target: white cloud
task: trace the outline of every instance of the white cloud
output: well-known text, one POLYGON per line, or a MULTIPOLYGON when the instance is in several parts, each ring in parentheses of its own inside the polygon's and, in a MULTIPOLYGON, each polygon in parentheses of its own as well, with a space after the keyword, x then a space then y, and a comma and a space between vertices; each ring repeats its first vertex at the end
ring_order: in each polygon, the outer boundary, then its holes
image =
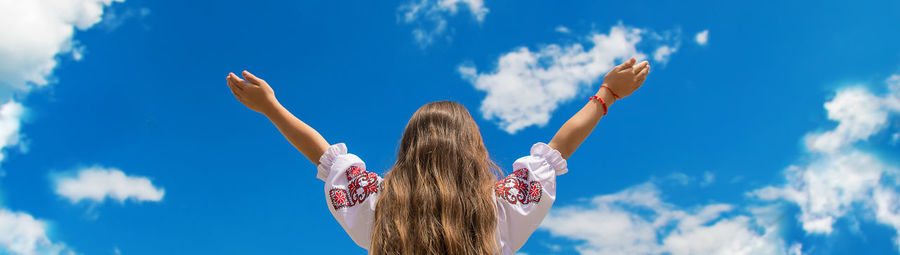
POLYGON ((703 178, 700 184, 702 186, 707 186, 711 184, 715 181, 715 174, 709 171, 705 171, 703 174, 703 178))
POLYGON ((483 22, 486 15, 489 11, 484 5, 483 0, 419 0, 418 2, 412 1, 399 7, 399 10, 402 14, 401 21, 407 24, 414 24, 416 28, 413 29, 412 33, 414 38, 420 47, 424 48, 433 43, 435 39, 445 35, 447 31, 447 20, 448 16, 454 16, 458 13, 460 8, 467 10, 478 23, 483 22))
POLYGON ((662 200, 660 191, 653 183, 644 183, 613 194, 597 196, 587 206, 575 205, 554 208, 539 228, 548 231, 552 235, 582 242, 574 248, 582 254, 787 254, 787 250, 782 239, 778 236, 778 226, 766 224, 768 210, 759 210, 750 215, 723 216, 727 214, 736 214, 733 206, 726 204, 710 204, 687 210, 679 208, 662 200))
POLYGON ((677 51, 677 48, 666 45, 664 45, 659 47, 654 51, 653 55, 653 59, 658 62, 665 63, 666 63, 671 55, 677 51))
POLYGON ((648 38, 658 41, 663 43, 658 46, 652 53, 653 60, 663 65, 667 63, 672 55, 677 52, 680 47, 681 43, 680 39, 681 35, 681 29, 677 27, 677 29, 666 31, 662 33, 650 32, 648 34, 648 38))
POLYGON ((697 44, 702 45, 706 45, 708 41, 709 34, 709 30, 703 30, 695 35, 695 40, 697 44))
POLYGON ((810 233, 831 233, 833 225, 837 218, 844 216, 851 210, 854 203, 868 200, 873 189, 880 186, 879 182, 884 174, 895 171, 870 154, 859 151, 851 151, 846 153, 823 156, 804 166, 791 166, 786 172, 788 184, 783 187, 767 187, 753 192, 755 196, 765 200, 784 199, 798 204, 802 210, 799 218, 804 230, 810 233))
MULTIPOLYGON (((642 35, 647 35, 656 40, 667 40, 668 36, 664 37, 657 34, 619 24, 612 27, 607 34, 594 33, 586 38, 592 44, 588 50, 580 43, 563 46, 556 44, 546 45, 535 51, 522 47, 501 56, 497 62, 496 70, 479 73, 473 65, 460 65, 459 71, 462 77, 470 81, 476 89, 488 93, 482 102, 480 110, 484 118, 491 120, 498 120, 501 128, 511 134, 531 125, 543 126, 549 121, 551 114, 560 104, 588 91, 595 82, 618 62, 630 57, 642 59, 647 57, 635 47, 642 39, 642 35)), ((673 48, 678 46, 667 46, 673 48)))
MULTIPOLYGON (((24 146, 20 141, 20 123, 26 109, 14 99, 24 97, 32 88, 45 86, 53 81, 52 72, 57 65, 57 57, 67 55, 77 61, 82 59, 85 48, 72 38, 75 30, 85 30, 100 22, 104 7, 124 0, 31 0, 27 1, 1 0, 0 7, 4 14, 0 16, 0 24, 7 24, 0 27, 0 65, 0 102, 5 102, 0 108, 0 149, 15 146, 24 146)), ((0 153, 0 162, 4 156, 0 153)))
MULTIPOLYGON (((900 233, 900 197, 897 193, 900 175, 900 170, 884 162, 875 155, 860 148, 859 143, 884 130, 889 117, 900 113, 900 82, 896 75, 887 80, 890 93, 877 97, 861 86, 851 87, 838 91, 835 98, 825 104, 829 119, 839 122, 835 128, 824 132, 808 134, 806 140, 808 154, 806 163, 789 167, 786 171, 787 184, 780 186, 768 186, 749 193, 763 200, 782 200, 797 204, 800 208, 798 219, 807 233, 826 234, 831 233, 838 219, 854 212, 858 213, 864 217, 874 215, 874 221, 890 226, 900 233)), ((900 245, 900 234, 894 244, 900 245)))
MULTIPOLYGON (((0 18, 0 37, 0 75, 0 102, 4 102, 0 107, 0 149, 16 146, 24 150, 20 133, 21 120, 27 110, 14 98, 23 98, 32 88, 45 86, 53 81, 52 72, 57 65, 57 57, 63 57, 70 54, 75 61, 82 60, 85 48, 72 38, 75 30, 85 30, 100 22, 104 7, 124 0, 30 0, 26 1, 0 0, 0 10, 4 11, 0 18)), ((37 255, 76 254, 63 243, 49 239, 47 223, 24 212, 16 212, 0 207, 0 254, 37 255)), ((0 162, 5 154, 0 153, 0 162)))
POLYGON ((886 126, 889 112, 894 110, 888 107, 889 98, 883 98, 873 95, 863 87, 851 87, 839 91, 836 97, 825 104, 829 119, 838 122, 838 126, 834 129, 823 133, 811 134, 807 136, 807 148, 814 152, 835 153, 839 150, 853 144, 858 141, 866 139, 886 126))
POLYGON ((128 21, 134 19, 140 21, 144 19, 149 16, 151 12, 149 8, 144 7, 140 8, 128 8, 121 11, 117 11, 113 10, 105 12, 103 15, 102 22, 98 25, 100 26, 108 31, 116 29, 124 24, 128 21))
POLYGON ((0 10, 4 10, 4 14, 0 16, 0 24, 16 24, 0 26, 0 61, 0 101, 5 101, 10 99, 14 93, 27 93, 33 85, 40 86, 46 85, 50 82, 52 70, 57 66, 56 55, 72 54, 75 43, 72 37, 76 28, 83 31, 100 22, 104 7, 109 5, 115 0, 39 0, 21 1, 8 0, 0 2, 0 10))
POLYGON ((890 93, 886 98, 884 102, 887 108, 891 109, 894 111, 900 111, 900 75, 892 75, 887 81, 888 86, 890 93))
POLYGON ((564 26, 560 26, 562 25, 555 27, 555 31, 560 33, 567 34, 571 33, 570 29, 564 26))
MULTIPOLYGON (((6 103, 1 105, 0 106, 0 148, 4 148, 18 145, 20 141, 20 131, 21 119, 25 112, 25 108, 20 104, 11 100, 6 103)), ((0 152, 0 162, 5 158, 5 153, 0 152)))
POLYGON ((0 207, 0 254, 39 255, 70 254, 74 254, 64 243, 54 242, 47 236, 47 223, 36 219, 27 213, 19 212, 13 212, 0 207))
POLYGON ((665 176, 667 177, 663 180, 670 180, 682 186, 690 184, 694 179, 693 177, 689 176, 686 174, 679 172, 675 172, 665 176))
POLYGON ((744 216, 735 217, 722 219, 708 226, 699 226, 674 232, 664 239, 664 249, 673 255, 684 254, 786 254, 780 240, 768 237, 774 233, 768 232, 761 234, 753 230, 753 224, 751 218, 744 216))
POLYGON ((802 244, 798 243, 793 243, 789 249, 789 255, 802 255, 802 244))
POLYGON ((127 199, 132 199, 136 201, 152 201, 156 202, 161 201, 164 195, 164 189, 155 187, 148 178, 144 177, 130 176, 126 176, 121 170, 113 168, 106 168, 95 166, 78 171, 77 175, 73 177, 56 178, 56 187, 55 192, 59 195, 69 199, 73 204, 83 200, 87 200, 98 203, 103 202, 107 197, 117 200, 122 204, 127 199))

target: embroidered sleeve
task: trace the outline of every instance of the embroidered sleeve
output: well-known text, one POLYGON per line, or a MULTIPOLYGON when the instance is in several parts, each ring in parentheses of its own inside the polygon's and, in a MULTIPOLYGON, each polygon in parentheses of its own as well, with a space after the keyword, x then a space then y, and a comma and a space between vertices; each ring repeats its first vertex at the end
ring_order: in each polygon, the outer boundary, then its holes
POLYGON ((348 153, 345 144, 340 143, 330 146, 320 158, 317 177, 325 182, 325 196, 329 210, 355 243, 367 250, 370 243, 373 215, 378 193, 381 189, 382 178, 373 172, 366 171, 365 163, 356 155, 348 153))
POLYGON ((561 175, 567 172, 566 160, 562 158, 560 153, 543 143, 538 143, 532 146, 530 155, 518 159, 513 165, 514 171, 508 176, 495 183, 495 191, 501 239, 501 248, 504 254, 511 254, 521 248, 540 224, 549 211, 555 199, 556 183, 556 176, 561 175))

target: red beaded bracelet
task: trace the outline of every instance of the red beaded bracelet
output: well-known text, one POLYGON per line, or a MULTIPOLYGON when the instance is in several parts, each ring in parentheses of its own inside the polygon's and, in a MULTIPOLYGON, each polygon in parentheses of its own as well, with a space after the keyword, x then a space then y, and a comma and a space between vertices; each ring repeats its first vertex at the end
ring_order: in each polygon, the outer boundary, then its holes
POLYGON ((614 92, 613 91, 609 86, 604 84, 604 85, 601 86, 601 88, 605 88, 604 87, 617 99, 621 99, 621 97, 620 97, 614 92))
POLYGON ((604 112, 603 116, 604 116, 608 113, 608 109, 607 105, 604 100, 600 97, 595 95, 590 97, 589 100, 596 100, 600 102, 604 110, 604 112))

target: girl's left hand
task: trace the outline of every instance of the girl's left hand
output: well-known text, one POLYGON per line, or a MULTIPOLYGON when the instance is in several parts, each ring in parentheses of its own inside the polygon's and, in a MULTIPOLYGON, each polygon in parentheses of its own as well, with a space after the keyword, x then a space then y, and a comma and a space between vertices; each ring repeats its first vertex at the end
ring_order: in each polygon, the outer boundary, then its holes
POLYGON ((271 87, 267 83, 267 82, 255 76, 247 71, 243 71, 242 74, 246 81, 242 79, 233 73, 229 73, 226 78, 227 84, 236 98, 243 104, 250 109, 263 114, 266 114, 277 108, 278 102, 271 87))
POLYGON ((636 60, 635 58, 630 58, 629 60, 615 67, 604 76, 603 83, 616 95, 620 98, 624 98, 630 95, 640 87, 648 75, 650 67, 647 61, 635 64, 636 60))

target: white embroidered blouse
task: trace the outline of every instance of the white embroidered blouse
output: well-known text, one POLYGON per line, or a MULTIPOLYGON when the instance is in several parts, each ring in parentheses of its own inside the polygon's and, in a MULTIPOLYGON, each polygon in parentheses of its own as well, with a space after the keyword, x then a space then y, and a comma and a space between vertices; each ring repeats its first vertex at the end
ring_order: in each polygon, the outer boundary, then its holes
MULTIPOLYGON (((497 235, 502 254, 512 254, 522 247, 547 214, 555 200, 556 176, 567 172, 566 160, 562 158, 561 154, 544 143, 536 143, 531 148, 530 155, 519 158, 513 164, 514 173, 496 182, 495 187, 495 200, 498 216, 498 224, 497 235)), ((375 207, 378 199, 382 178, 375 173, 366 171, 365 163, 356 155, 348 153, 345 144, 339 143, 330 146, 320 158, 317 177, 325 182, 324 191, 329 210, 355 243, 365 249, 369 248, 375 207)))

